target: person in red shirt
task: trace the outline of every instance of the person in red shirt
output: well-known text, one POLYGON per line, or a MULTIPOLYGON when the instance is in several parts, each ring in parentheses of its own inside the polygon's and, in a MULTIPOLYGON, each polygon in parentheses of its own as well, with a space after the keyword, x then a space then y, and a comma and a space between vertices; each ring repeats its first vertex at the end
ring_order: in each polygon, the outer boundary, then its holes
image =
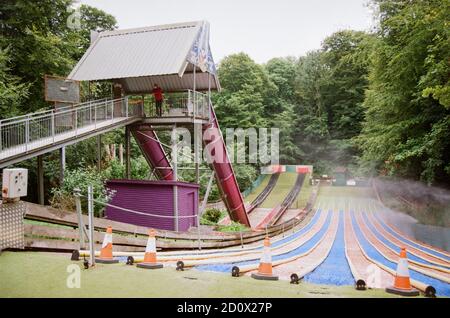
POLYGON ((159 86, 158 84, 154 84, 153 93, 155 101, 156 107, 157 116, 160 117, 162 116, 162 105, 164 98, 163 94, 163 90, 159 86))

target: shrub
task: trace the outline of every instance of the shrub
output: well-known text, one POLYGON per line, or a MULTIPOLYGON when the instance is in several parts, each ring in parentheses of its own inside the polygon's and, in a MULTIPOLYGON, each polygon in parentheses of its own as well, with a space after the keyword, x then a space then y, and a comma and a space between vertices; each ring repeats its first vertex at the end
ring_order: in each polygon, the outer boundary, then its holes
MULTIPOLYGON (((105 189, 104 184, 106 179, 104 174, 93 168, 82 169, 82 168, 72 170, 66 170, 65 173, 64 182, 60 187, 56 187, 51 190, 51 197, 50 202, 53 207, 73 211, 75 210, 75 203, 73 194, 73 190, 76 188, 80 189, 83 195, 87 195, 87 190, 89 185, 92 185, 93 189, 93 194, 95 199, 106 203, 111 195, 105 189)), ((94 214, 99 217, 104 208, 98 204, 94 204, 94 214)), ((87 211, 87 200, 82 198, 81 202, 83 211, 87 211)))
POLYGON ((202 218, 207 221, 213 224, 217 224, 217 223, 221 218, 222 214, 221 210, 213 208, 212 209, 208 209, 203 213, 202 218))

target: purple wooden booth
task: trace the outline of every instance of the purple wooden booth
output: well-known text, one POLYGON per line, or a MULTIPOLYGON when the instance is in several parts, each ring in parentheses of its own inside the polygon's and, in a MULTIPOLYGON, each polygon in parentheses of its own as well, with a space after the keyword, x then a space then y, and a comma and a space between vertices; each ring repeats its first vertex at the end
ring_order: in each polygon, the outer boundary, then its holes
MULTIPOLYGON (((116 206, 140 212, 158 215, 175 217, 174 206, 174 190, 176 185, 178 196, 178 216, 192 216, 198 214, 198 195, 199 185, 185 182, 165 181, 120 180, 109 180, 106 184, 107 188, 115 192, 109 203, 116 206)), ((185 218, 164 218, 153 216, 147 216, 126 211, 111 207, 107 207, 105 213, 106 218, 112 220, 152 228, 167 230, 177 230, 177 222, 178 224, 178 231, 185 231, 189 230, 190 226, 196 226, 197 222, 197 217, 185 218)))

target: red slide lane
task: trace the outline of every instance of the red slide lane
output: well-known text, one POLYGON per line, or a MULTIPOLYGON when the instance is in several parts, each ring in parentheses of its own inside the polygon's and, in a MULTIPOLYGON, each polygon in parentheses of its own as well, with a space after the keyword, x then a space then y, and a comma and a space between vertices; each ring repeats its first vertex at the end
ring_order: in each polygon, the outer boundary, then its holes
POLYGON ((217 160, 210 160, 216 175, 217 184, 230 216, 231 220, 239 222, 249 227, 251 226, 246 210, 245 204, 242 196, 230 161, 225 143, 223 139, 215 112, 211 103, 210 107, 211 123, 203 126, 204 135, 206 140, 204 140, 206 151, 210 158, 214 158, 217 160))
POLYGON ((161 180, 173 180, 173 171, 171 167, 170 163, 162 146, 156 134, 149 125, 143 125, 141 129, 133 130, 132 133, 138 144, 148 163, 149 163, 150 167, 154 168, 156 173, 161 180))

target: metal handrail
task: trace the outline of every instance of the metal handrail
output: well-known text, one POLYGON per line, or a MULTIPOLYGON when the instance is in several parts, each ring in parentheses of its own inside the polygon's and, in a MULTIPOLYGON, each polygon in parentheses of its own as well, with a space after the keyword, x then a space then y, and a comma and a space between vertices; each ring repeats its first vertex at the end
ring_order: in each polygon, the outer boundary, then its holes
MULTIPOLYGON (((210 113, 209 112, 208 98, 207 94, 201 92, 190 90, 185 90, 181 96, 167 96, 163 104, 163 110, 167 111, 171 109, 181 109, 183 114, 182 116, 191 117, 196 117, 209 118, 210 113)), ((148 113, 149 117, 156 117, 156 108, 152 109, 150 108, 148 113)), ((162 117, 171 117, 171 114, 167 115, 163 114, 162 117)))
MULTIPOLYGON (((31 117, 29 116, 42 115, 50 113, 51 113, 55 111, 55 109, 51 109, 47 110, 44 110, 31 113, 3 119, 0 120, 0 125, 6 122, 15 120, 20 119, 25 119, 31 117)), ((90 104, 96 102, 98 103, 105 102, 111 99, 108 98, 105 98, 96 100, 92 101, 89 101, 77 104, 65 106, 58 108, 58 112, 62 110, 69 109, 79 108, 80 106, 90 104)))
POLYGON ((18 152, 25 151, 46 145, 55 141, 55 136, 60 134, 72 132, 77 136, 79 129, 91 125, 96 128, 99 122, 114 121, 115 118, 139 117, 143 115, 142 109, 142 105, 128 105, 128 97, 116 99, 104 99, 91 101, 73 106, 25 115, 12 118, 0 122, 0 155, 0 159, 5 156, 14 155, 18 152))

